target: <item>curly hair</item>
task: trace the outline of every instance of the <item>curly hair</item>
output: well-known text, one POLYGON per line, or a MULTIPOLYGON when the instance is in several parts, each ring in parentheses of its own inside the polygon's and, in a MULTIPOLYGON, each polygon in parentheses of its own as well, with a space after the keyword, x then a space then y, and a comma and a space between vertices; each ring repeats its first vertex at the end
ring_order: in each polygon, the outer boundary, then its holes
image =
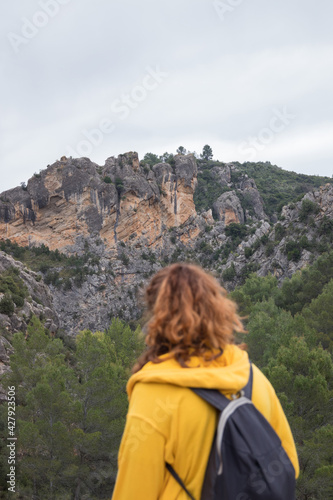
POLYGON ((132 371, 134 373, 138 371, 149 361, 156 363, 174 357, 182 366, 186 366, 186 362, 192 356, 204 356, 210 353, 212 360, 220 355, 226 345, 234 342, 234 332, 245 332, 240 318, 237 313, 237 306, 232 300, 228 299, 226 290, 219 285, 215 278, 196 265, 184 263, 176 263, 160 270, 154 275, 146 289, 145 298, 151 318, 147 325, 146 345, 147 349, 138 360, 132 371), (162 354, 169 354, 168 358, 159 359, 162 354), (221 351, 216 355, 211 354, 214 349, 221 351))

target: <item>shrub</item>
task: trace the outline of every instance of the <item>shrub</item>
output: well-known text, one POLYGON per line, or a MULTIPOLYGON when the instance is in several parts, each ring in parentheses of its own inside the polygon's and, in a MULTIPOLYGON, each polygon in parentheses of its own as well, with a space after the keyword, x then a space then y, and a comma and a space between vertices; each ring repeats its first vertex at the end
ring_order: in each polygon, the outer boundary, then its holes
POLYGON ((66 278, 63 283, 63 289, 66 291, 70 290, 72 287, 72 283, 70 278, 66 278))
POLYGON ((120 259, 125 267, 126 266, 128 265, 130 260, 128 256, 123 252, 122 253, 120 256, 120 259))
POLYGON ((264 245, 266 245, 268 242, 268 236, 269 235, 265 234, 261 237, 260 242, 264 245))
POLYGON ((315 203, 308 199, 304 199, 306 200, 303 200, 299 214, 299 218, 301 222, 306 222, 310 214, 317 214, 320 210, 319 206, 315 203))
POLYGON ((232 222, 225 229, 225 231, 226 235, 231 237, 232 239, 239 238, 243 239, 246 235, 247 233, 247 229, 245 225, 232 222))
POLYGON ((265 252, 265 255, 268 257, 273 254, 274 250, 274 248, 275 246, 273 241, 269 241, 267 244, 265 252))
POLYGON ((308 240, 307 236, 303 235, 300 239, 299 242, 299 246, 302 248, 306 249, 310 249, 312 246, 311 242, 308 240))
POLYGON ((235 278, 236 274, 236 272, 234 264, 232 263, 230 267, 225 270, 222 275, 223 280, 226 281, 231 281, 235 278))
POLYGON ((248 258, 252 256, 253 252, 253 251, 251 247, 246 247, 244 250, 245 259, 246 258, 248 258))
POLYGON ((15 308, 14 303, 10 296, 6 295, 2 298, 2 299, 0 303, 0 313, 10 316, 14 313, 15 308))
POLYGON ((59 272, 55 270, 55 271, 48 271, 44 279, 45 284, 49 285, 51 284, 55 286, 59 286, 60 282, 60 279, 59 272))
POLYGON ((285 249, 286 251, 288 260, 298 261, 300 259, 301 255, 301 249, 299 243, 295 241, 291 240, 292 241, 287 242, 285 249))
POLYGON ((278 222, 275 226, 275 241, 281 241, 283 237, 284 237, 286 233, 286 229, 279 223, 278 222))
POLYGON ((50 265, 45 263, 41 263, 39 267, 39 271, 43 273, 44 274, 48 272, 50 268, 50 265))
POLYGON ((124 187, 123 180, 121 178, 117 177, 116 176, 115 182, 116 188, 119 194, 123 189, 124 187))
POLYGON ((103 180, 105 183, 110 184, 112 183, 112 181, 110 177, 109 176, 105 176, 103 180))
POLYGON ((330 240, 332 239, 333 229, 333 220, 330 219, 325 215, 320 223, 319 230, 319 234, 322 235, 328 236, 330 240))
POLYGON ((21 297, 23 296, 17 294, 13 294, 12 297, 12 299, 17 307, 23 307, 24 303, 24 297, 21 297))

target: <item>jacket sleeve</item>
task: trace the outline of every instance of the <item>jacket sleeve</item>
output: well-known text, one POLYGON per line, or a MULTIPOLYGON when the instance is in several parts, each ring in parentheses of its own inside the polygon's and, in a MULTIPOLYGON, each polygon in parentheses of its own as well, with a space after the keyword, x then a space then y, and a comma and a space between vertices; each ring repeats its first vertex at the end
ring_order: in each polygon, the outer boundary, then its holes
POLYGON ((140 500, 155 500, 160 497, 163 486, 165 474, 165 463, 164 458, 165 440, 164 436, 147 421, 140 417, 132 416, 128 416, 118 456, 118 472, 112 500, 127 500, 131 499, 140 500))

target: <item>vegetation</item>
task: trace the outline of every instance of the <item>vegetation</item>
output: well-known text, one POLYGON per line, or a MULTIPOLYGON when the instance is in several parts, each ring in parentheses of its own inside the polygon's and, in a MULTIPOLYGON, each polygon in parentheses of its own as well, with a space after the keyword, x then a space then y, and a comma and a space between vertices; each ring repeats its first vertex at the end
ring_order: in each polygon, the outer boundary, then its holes
POLYGON ((217 181, 216 183, 216 178, 212 175, 211 170, 214 166, 221 166, 224 164, 214 161, 210 161, 197 160, 199 165, 197 180, 197 185, 196 189, 194 193, 194 201, 196 209, 199 213, 207 210, 211 209, 213 204, 222 193, 232 190, 227 186, 221 186, 217 181))
POLYGON ((241 314, 247 316, 246 325, 249 333, 241 338, 247 343, 250 357, 265 373, 273 385, 281 401, 293 432, 299 454, 301 473, 297 485, 297 500, 313 499, 326 500, 332 496, 333 486, 333 415, 332 411, 333 387, 333 251, 320 257, 314 265, 296 274, 289 280, 285 280, 281 288, 277 287, 277 279, 272 276, 261 278, 252 273, 242 287, 238 287, 231 295, 238 302, 241 314))
MULTIPOLYGON (((172 166, 175 164, 174 155, 167 152, 166 151, 163 155, 159 156, 155 154, 151 153, 146 153, 143 158, 142 162, 139 162, 143 165, 147 165, 152 168, 155 164, 160 163, 168 163, 172 166)), ((144 170, 147 173, 145 170, 145 167, 144 170)))
POLYGON ((203 159, 208 161, 213 159, 213 152, 211 147, 209 145, 205 145, 203 148, 202 154, 199 156, 203 159))
POLYGON ((0 250, 1 250, 19 260, 25 264, 31 269, 36 272, 42 272, 44 275, 44 280, 46 284, 51 284, 58 287, 64 286, 67 290, 71 288, 71 278, 78 286, 82 285, 88 275, 92 273, 91 267, 99 264, 99 257, 93 254, 86 249, 85 253, 81 256, 74 256, 68 257, 57 249, 53 251, 43 244, 38 247, 22 247, 8 240, 0 240, 0 250))
MULTIPOLYGON (((231 183, 237 184, 242 179, 245 174, 254 179, 264 203, 264 210, 267 215, 271 216, 275 213, 280 213, 283 206, 296 201, 309 191, 326 183, 333 183, 333 179, 328 177, 313 176, 286 171, 276 166, 272 165, 268 162, 264 163, 260 162, 256 163, 248 162, 241 164, 234 161, 231 173, 231 183)), ((211 171, 213 167, 223 167, 227 164, 217 161, 213 161, 209 158, 203 158, 197 162, 199 166, 198 179, 198 186, 194 195, 194 199, 197 211, 208 210, 221 194, 234 188, 219 185, 211 171)), ((250 215, 253 210, 248 199, 244 196, 240 196, 240 200, 244 209, 249 209, 250 215)), ((310 206, 310 212, 315 213, 314 207, 308 204, 309 200, 304 200, 305 204, 304 208, 306 217, 310 206)))
MULTIPOLYGON (((124 425, 127 408, 127 400, 125 389, 130 367, 143 348, 139 330, 133 331, 120 320, 114 319, 106 331, 93 333, 87 329, 66 346, 60 338, 51 338, 37 318, 33 317, 29 325, 27 338, 21 333, 15 334, 13 341, 14 353, 11 358, 11 373, 2 381, 7 385, 16 387, 17 449, 16 489, 20 498, 45 498, 57 500, 88 498, 92 500, 111 498, 117 466, 117 453, 124 425)), ((6 438, 7 405, 0 405, 0 431, 1 437, 0 462, 1 476, 0 491, 6 491, 7 457, 6 438)))
POLYGON ((302 203, 301 208, 299 213, 299 217, 300 221, 305 222, 308 220, 309 216, 314 214, 315 215, 320 211, 320 207, 315 203, 308 199, 306 199, 302 201, 302 203))
MULTIPOLYGON (((27 335, 16 333, 13 339, 14 353, 11 357, 11 371, 3 379, 4 385, 15 385, 17 389, 17 488, 21 497, 49 498, 54 500, 88 498, 93 500, 110 498, 116 475, 118 450, 127 412, 126 383, 133 363, 143 349, 143 342, 139 328, 135 331, 118 319, 113 319, 109 328, 102 332, 83 331, 74 340, 61 332, 54 338, 49 335, 38 318, 32 317, 28 325, 27 335)), ((239 336, 239 341, 246 341, 251 360, 262 369, 275 388, 291 426, 299 454, 301 474, 297 484, 297 500, 319 499, 324 500, 330 499, 333 486, 333 359, 333 251, 323 255, 310 267, 296 273, 279 287, 275 276, 257 277, 251 264, 243 270, 245 283, 230 295, 237 302, 249 333, 239 336)), ((25 293, 16 270, 11 268, 1 275, 0 287, 5 296, 12 297, 22 290, 21 295, 25 293)), ((0 433, 1 437, 0 460, 1 477, 6 478, 6 405, 0 407, 0 433)), ((199 250, 212 259, 220 257, 225 249, 214 250, 207 242, 201 241, 199 250)), ((235 225, 230 228, 230 240, 237 240, 243 226, 235 225)), ((223 274, 223 280, 233 280, 236 274, 233 263, 223 274)), ((142 253, 142 258, 153 263, 154 255, 149 251, 142 253)), ((177 261, 180 249, 176 249, 170 261, 177 261)), ((5 495, 6 481, 2 478, 0 488, 5 495)))
POLYGON ((14 267, 10 267, 0 275, 0 293, 4 294, 0 302, 0 313, 9 315, 10 317, 14 312, 16 307, 22 307, 24 304, 24 299, 28 296, 28 292, 27 288, 24 284, 23 280, 20 278, 18 269, 14 267))
POLYGON ((333 179, 328 177, 300 174, 293 172, 286 171, 268 162, 260 162, 256 163, 248 162, 241 164, 235 161, 234 165, 238 168, 240 174, 246 174, 255 181, 264 203, 264 211, 270 216, 281 211, 283 206, 295 201, 309 191, 326 183, 333 183, 333 179))

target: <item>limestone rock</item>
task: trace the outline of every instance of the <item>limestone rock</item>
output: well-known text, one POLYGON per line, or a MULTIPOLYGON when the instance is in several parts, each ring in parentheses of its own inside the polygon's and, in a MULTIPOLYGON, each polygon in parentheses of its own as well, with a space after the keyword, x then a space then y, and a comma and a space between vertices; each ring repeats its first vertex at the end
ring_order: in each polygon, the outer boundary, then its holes
POLYGON ((228 186, 231 182, 231 169, 229 165, 226 165, 222 167, 216 166, 211 169, 211 173, 212 175, 221 186, 228 186))
MULTIPOLYGON (((240 184, 240 189, 244 198, 246 205, 252 209, 256 219, 261 220, 268 219, 264 211, 264 206, 263 201, 257 188, 256 184, 254 180, 250 178, 245 178, 240 184)), ((247 219, 251 217, 250 211, 247 211, 247 219)))
POLYGON ((176 155, 174 171, 168 164, 158 165, 146 175, 139 162, 137 153, 132 152, 108 158, 102 168, 86 158, 72 159, 63 158, 30 179, 26 189, 16 188, 2 193, 0 204, 0 239, 8 238, 22 246, 46 244, 51 250, 58 249, 67 252, 79 251, 80 238, 96 237, 103 240, 107 249, 115 252, 118 240, 127 242, 130 238, 142 243, 154 246, 159 243, 161 236, 168 228, 181 225, 191 216, 196 214, 193 198, 197 175, 196 161, 193 155, 176 155))
MULTIPOLYGON (((49 288, 40 280, 40 276, 25 267, 22 263, 17 261, 0 250, 0 274, 11 268, 17 269, 20 277, 24 285, 27 289, 27 298, 24 299, 24 305, 21 307, 16 306, 13 314, 9 316, 5 314, 0 314, 0 376, 9 371, 9 357, 13 351, 11 340, 13 333, 20 331, 25 333, 27 328, 27 322, 32 314, 36 315, 45 319, 45 326, 48 327, 51 333, 55 333, 59 327, 59 319, 57 314, 53 308, 53 299, 49 288)), ((0 384, 0 401, 6 399, 5 392, 0 384)))
POLYGON ((40 280, 40 275, 25 267, 21 262, 17 261, 12 257, 1 251, 0 252, 0 274, 11 268, 16 268, 19 272, 19 276, 27 288, 27 292, 29 300, 25 299, 23 307, 18 308, 16 307, 13 315, 9 316, 0 313, 0 327, 12 333, 18 331, 26 332, 26 322, 32 314, 41 315, 52 326, 55 332, 59 327, 59 319, 57 314, 54 309, 52 296, 49 287, 40 280))
POLYGON ((217 220, 224 222, 225 226, 229 225, 231 222, 244 224, 244 212, 241 204, 239 199, 237 195, 234 191, 229 191, 222 194, 213 205, 213 211, 217 220))

